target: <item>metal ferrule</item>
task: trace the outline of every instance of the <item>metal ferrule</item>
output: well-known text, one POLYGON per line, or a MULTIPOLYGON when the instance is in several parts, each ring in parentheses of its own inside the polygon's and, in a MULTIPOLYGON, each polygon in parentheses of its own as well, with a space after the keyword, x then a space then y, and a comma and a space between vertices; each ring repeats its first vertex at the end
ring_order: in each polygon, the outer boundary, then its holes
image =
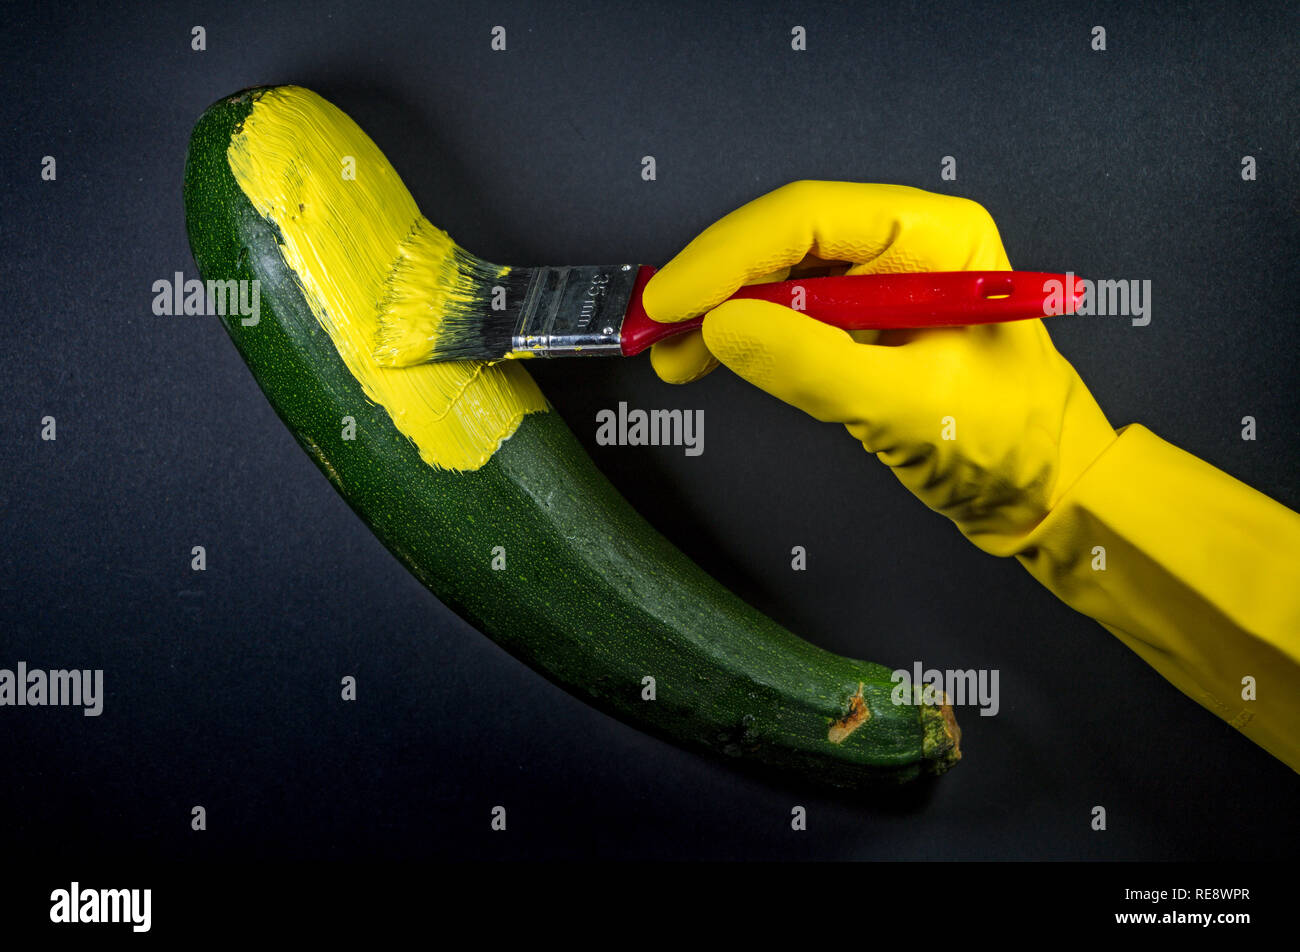
POLYGON ((582 355, 621 355, 620 331, 637 276, 637 267, 633 265, 537 267, 524 300, 521 318, 512 342, 512 351, 517 354, 527 353, 539 357, 582 355))

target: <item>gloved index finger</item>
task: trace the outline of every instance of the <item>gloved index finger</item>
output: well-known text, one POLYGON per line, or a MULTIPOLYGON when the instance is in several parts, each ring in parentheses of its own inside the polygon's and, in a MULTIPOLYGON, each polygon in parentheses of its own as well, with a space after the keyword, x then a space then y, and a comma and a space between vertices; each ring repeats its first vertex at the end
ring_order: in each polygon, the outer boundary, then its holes
POLYGON ((664 322, 683 321, 713 308, 752 279, 798 262, 811 252, 824 259, 854 262, 853 273, 1010 269, 994 220, 982 206, 970 200, 903 186, 846 182, 799 181, 783 186, 731 212, 702 232, 648 282, 642 299, 649 317, 664 322))

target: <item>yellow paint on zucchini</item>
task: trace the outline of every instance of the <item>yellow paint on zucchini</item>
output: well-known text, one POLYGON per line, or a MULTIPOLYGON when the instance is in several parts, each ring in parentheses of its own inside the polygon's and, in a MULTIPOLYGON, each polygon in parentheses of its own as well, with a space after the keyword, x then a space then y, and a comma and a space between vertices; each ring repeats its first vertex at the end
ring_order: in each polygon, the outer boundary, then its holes
POLYGON ((526 413, 547 410, 545 398, 522 366, 516 363, 452 362, 392 369, 379 366, 372 354, 380 307, 390 269, 399 264, 437 269, 455 244, 424 217, 383 153, 349 117, 314 93, 298 87, 279 87, 260 93, 226 153, 232 173, 256 210, 279 228, 285 260, 299 277, 307 302, 368 397, 388 412, 397 428, 414 442, 426 463, 442 469, 469 470, 480 468, 515 430, 526 413))

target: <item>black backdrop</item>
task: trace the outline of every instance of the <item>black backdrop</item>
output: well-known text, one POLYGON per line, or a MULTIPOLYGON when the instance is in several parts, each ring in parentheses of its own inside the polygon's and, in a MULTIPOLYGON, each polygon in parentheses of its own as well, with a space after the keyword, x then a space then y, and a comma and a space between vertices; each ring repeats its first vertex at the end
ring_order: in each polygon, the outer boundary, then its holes
POLYGON ((107 699, 99 719, 65 709, 0 708, 0 843, 6 853, 157 857, 1103 858, 1107 859, 1282 858, 1299 834, 1296 775, 1171 687, 1095 623, 1060 604, 1014 562, 985 556, 908 494, 838 426, 818 424, 721 371, 687 389, 659 384, 645 361, 555 363, 535 368, 543 389, 613 481, 651 522, 738 593, 821 646, 889 663, 1000 670, 1001 713, 963 711, 965 762, 935 785, 886 802, 842 797, 752 776, 660 742, 595 712, 524 668, 440 605, 375 541, 281 426, 214 318, 153 316, 151 283, 179 271, 194 276, 182 219, 181 176, 189 128, 209 102, 248 85, 292 82, 313 88, 351 114, 388 154, 429 216, 480 256, 520 264, 666 260, 708 222, 766 190, 798 177, 893 182, 970 196, 993 212, 1015 267, 1153 281, 1151 325, 1104 317, 1050 325, 1115 426, 1135 420, 1294 508, 1300 507, 1297 473, 1297 17, 1280 6, 923 4, 834 6, 498 4, 480 13, 461 4, 249 3, 159 11, 34 5, 4 14, 3 373, 0 391, 1 666, 105 668, 107 699), (623 400, 635 407, 705 408, 705 451, 594 446, 595 412, 623 400), (508 805, 510 832, 491 834, 488 810, 508 805), (789 830, 791 805, 809 808, 808 832, 789 830), (359 678, 359 701, 338 700, 343 675, 359 678), (808 547, 808 572, 789 571, 793 544, 808 547), (209 831, 189 830, 192 805, 207 807, 209 831), (490 29, 507 27, 508 52, 491 52, 490 29), (190 571, 190 547, 207 548, 207 572, 190 571), (940 181, 942 156, 957 157, 958 181, 940 181), (1090 809, 1106 806, 1110 829, 1091 831, 1090 809), (1258 181, 1241 180, 1241 156, 1257 157, 1258 181), (807 52, 789 49, 794 24, 807 27, 807 52), (44 415, 57 418, 57 442, 38 438, 44 415), (1258 441, 1240 439, 1242 416, 1258 419, 1258 441), (644 154, 657 157, 658 181, 640 179, 644 154), (1092 26, 1107 28, 1107 51, 1089 49, 1092 26), (57 157, 57 181, 40 180, 43 155, 57 157), (192 26, 206 28, 207 51, 191 50, 192 26))

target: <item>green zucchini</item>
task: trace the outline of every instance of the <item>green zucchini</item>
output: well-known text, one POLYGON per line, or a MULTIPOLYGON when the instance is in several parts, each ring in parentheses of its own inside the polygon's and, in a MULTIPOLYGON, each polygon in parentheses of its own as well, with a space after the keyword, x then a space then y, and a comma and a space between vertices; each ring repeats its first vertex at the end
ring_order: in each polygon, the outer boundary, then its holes
POLYGON ((192 254, 204 281, 259 281, 261 315, 254 321, 232 312, 221 320, 281 419, 349 504, 402 563, 445 604, 532 668, 608 714, 685 746, 784 770, 827 784, 853 788, 941 773, 959 760, 959 734, 949 706, 894 704, 891 668, 837 656, 797 638, 718 584, 646 523, 598 471, 558 415, 546 406, 524 414, 514 430, 477 469, 432 466, 384 407, 370 400, 312 307, 304 278, 289 262, 281 227, 256 208, 232 171, 228 150, 260 99, 284 90, 325 102, 291 86, 242 91, 211 106, 199 119, 190 142, 183 186, 192 254), (356 439, 344 439, 341 420, 354 418, 356 439), (493 569, 493 552, 505 550, 506 569, 493 569), (646 677, 654 678, 655 699, 643 699, 646 677))

